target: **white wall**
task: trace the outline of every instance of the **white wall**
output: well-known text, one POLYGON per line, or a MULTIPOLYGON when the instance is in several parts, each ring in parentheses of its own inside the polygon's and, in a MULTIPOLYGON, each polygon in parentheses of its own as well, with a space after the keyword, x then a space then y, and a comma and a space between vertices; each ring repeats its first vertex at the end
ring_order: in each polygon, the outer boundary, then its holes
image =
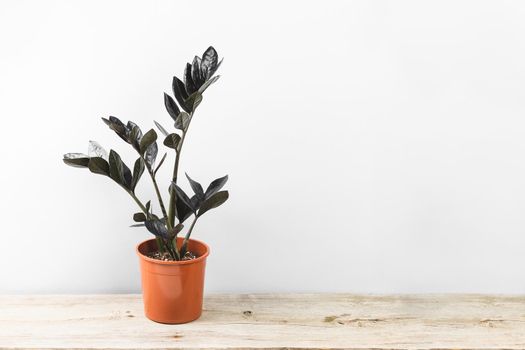
MULTIPOLYGON (((225 58, 221 71, 222 79, 206 93, 185 145, 181 168, 203 183, 229 173, 230 202, 203 218, 193 235, 212 245, 207 272, 207 292, 321 291, 378 292, 476 292, 525 293, 525 20, 525 3, 494 1, 358 1, 252 1, 82 1, 4 1, 0 3, 0 99, 2 170, 0 174, 0 210, 3 218, 0 233, 0 293, 77 293, 138 291, 140 287, 135 244, 151 236, 142 230, 129 228, 135 207, 126 194, 107 179, 65 166, 61 159, 63 152, 85 151, 91 138, 122 153, 126 162, 133 163, 135 154, 99 120, 109 115, 135 121, 145 129, 153 127, 153 118, 168 126, 171 120, 164 110, 162 92, 169 92, 172 75, 181 75, 185 63, 212 43, 225 58)), ((154 196, 149 182, 143 181, 139 191, 143 198, 154 196)), ((173 161, 168 161, 160 178, 166 188, 173 161)))

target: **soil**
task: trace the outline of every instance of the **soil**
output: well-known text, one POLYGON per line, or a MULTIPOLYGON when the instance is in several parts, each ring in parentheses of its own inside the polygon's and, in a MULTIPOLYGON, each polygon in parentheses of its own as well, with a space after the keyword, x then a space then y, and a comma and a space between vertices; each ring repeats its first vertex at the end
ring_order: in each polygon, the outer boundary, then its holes
MULTIPOLYGON (((157 251, 158 252, 152 252, 147 255, 150 258, 163 261, 177 261, 172 258, 170 254, 166 252, 162 253, 157 251)), ((197 256, 191 252, 187 252, 181 260, 183 261, 192 260, 197 258, 197 256)))

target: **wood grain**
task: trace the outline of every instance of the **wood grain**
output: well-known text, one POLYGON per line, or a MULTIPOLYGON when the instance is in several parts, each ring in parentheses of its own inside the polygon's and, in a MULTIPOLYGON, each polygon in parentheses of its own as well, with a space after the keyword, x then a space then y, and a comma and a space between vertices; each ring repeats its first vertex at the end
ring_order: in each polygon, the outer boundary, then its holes
POLYGON ((525 349, 525 296, 451 295, 395 296, 328 294, 248 294, 244 295, 210 295, 205 298, 205 310, 200 320, 184 325, 164 325, 149 321, 143 315, 141 297, 136 295, 42 296, 0 296, 0 349, 280 349, 284 348, 303 349, 319 348, 334 349, 525 349))

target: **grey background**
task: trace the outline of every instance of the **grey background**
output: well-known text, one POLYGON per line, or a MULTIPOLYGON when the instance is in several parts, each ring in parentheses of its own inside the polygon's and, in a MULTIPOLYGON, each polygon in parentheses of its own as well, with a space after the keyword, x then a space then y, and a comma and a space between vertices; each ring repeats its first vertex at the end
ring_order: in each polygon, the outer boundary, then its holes
MULTIPOLYGON (((517 1, 153 1, 1 1, 0 6, 0 99, 2 167, 0 185, 2 222, 0 252, 0 293, 77 293, 138 291, 140 287, 135 244, 151 236, 142 230, 129 228, 135 205, 122 190, 104 178, 64 166, 60 158, 64 152, 85 152, 89 139, 118 150, 129 165, 135 160, 134 152, 103 125, 99 118, 111 115, 135 121, 145 129, 153 127, 153 118, 168 127, 171 121, 163 106, 162 92, 170 92, 171 76, 181 74, 185 63, 212 43, 225 59, 220 71, 222 79, 208 91, 189 132, 180 167, 204 183, 228 173, 231 201, 200 221, 193 235, 211 245, 207 274, 207 292, 335 291, 387 293, 398 292, 474 292, 525 293, 525 191, 525 41, 525 3, 517 1)), ((154 195, 146 177, 138 190, 143 199, 154 195)), ((166 187, 173 159, 161 171, 161 183, 166 187)))

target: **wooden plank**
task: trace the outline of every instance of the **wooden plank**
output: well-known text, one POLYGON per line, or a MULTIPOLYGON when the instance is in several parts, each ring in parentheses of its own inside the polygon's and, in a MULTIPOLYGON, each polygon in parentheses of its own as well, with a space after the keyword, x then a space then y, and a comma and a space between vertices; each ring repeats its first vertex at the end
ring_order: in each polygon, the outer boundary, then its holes
POLYGON ((141 297, 136 295, 43 296, 0 296, 0 348, 7 349, 251 349, 305 348, 349 349, 525 349, 525 296, 452 295, 390 296, 334 294, 249 294, 245 295, 210 295, 205 298, 205 310, 200 320, 184 325, 164 325, 149 321, 143 315, 141 297))

